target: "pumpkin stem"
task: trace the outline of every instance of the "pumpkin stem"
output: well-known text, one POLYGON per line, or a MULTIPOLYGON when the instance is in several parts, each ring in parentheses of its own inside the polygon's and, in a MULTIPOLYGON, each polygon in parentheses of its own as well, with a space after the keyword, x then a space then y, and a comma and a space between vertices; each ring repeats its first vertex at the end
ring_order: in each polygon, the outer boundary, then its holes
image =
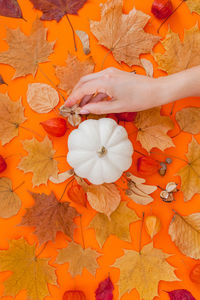
POLYGON ((107 151, 107 149, 103 146, 102 145, 98 151, 97 149, 97 153, 100 158, 106 155, 107 151))

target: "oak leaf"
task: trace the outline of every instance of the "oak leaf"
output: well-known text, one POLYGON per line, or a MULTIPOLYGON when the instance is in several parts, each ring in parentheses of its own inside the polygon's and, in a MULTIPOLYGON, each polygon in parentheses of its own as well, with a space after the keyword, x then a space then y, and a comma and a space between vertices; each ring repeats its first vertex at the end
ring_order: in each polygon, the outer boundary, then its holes
POLYGON ((149 152, 152 148, 156 147, 163 151, 167 148, 175 146, 174 145, 172 140, 167 134, 167 132, 172 129, 173 129, 174 125, 172 121, 169 117, 160 115, 160 107, 156 107, 151 109, 139 112, 137 114, 135 121, 134 120, 135 125, 138 129, 137 140, 141 143, 142 147, 148 151, 149 152))
POLYGON ((125 255, 117 259, 117 260, 113 266, 120 269, 120 273, 119 288, 120 297, 134 288, 136 288, 140 295, 141 299, 146 300, 154 299, 153 298, 158 295, 158 284, 160 280, 169 281, 174 281, 178 279, 174 273, 174 269, 166 260, 170 255, 164 253, 159 249, 154 248, 152 243, 143 247, 140 253, 133 250, 125 250, 125 255))
POLYGON ((1 177, 0 180, 0 217, 5 218, 9 218, 17 214, 20 209, 21 205, 21 201, 17 194, 13 191, 12 184, 11 180, 9 178, 5 177, 1 177))
POLYGON ((153 193, 157 188, 156 186, 148 185, 144 185, 145 181, 145 179, 141 178, 135 176, 129 172, 126 173, 126 174, 128 182, 128 188, 126 191, 126 195, 135 202, 139 204, 146 205, 152 202, 153 200, 153 199, 149 194, 153 193))
POLYGON ((126 202, 121 202, 117 209, 110 215, 110 219, 105 215, 101 213, 97 213, 90 223, 89 228, 94 228, 96 236, 96 238, 100 246, 103 247, 103 245, 107 239, 111 235, 117 236, 120 239, 129 242, 131 241, 129 226, 132 222, 138 221, 139 219, 135 212, 131 209, 127 207, 126 202))
POLYGON ((169 229, 169 233, 172 239, 172 240, 179 249, 183 254, 195 259, 200 259, 200 213, 196 213, 186 216, 181 216, 180 214, 176 213, 175 214, 170 224, 169 229))
POLYGON ((83 269, 85 268, 93 275, 95 275, 98 265, 96 260, 99 256, 101 254, 99 254, 94 250, 90 248, 83 249, 79 244, 72 242, 67 246, 67 247, 60 250, 58 256, 56 260, 56 263, 61 264, 63 264, 67 262, 69 263, 69 269, 68 269, 70 273, 73 277, 77 275, 82 273, 83 269))
POLYGON ((2 143, 2 145, 4 145, 9 142, 15 137, 18 135, 18 129, 20 126, 26 119, 24 116, 24 108, 20 100, 16 102, 12 101, 11 100, 7 94, 0 94, 0 139, 2 143))
POLYGON ((200 4, 199 0, 188 0, 186 1, 188 8, 189 6, 189 8, 191 12, 197 12, 195 13, 200 14, 200 4))
POLYGON ((37 141, 34 137, 32 140, 27 140, 23 141, 23 145, 25 150, 28 152, 28 156, 22 158, 21 162, 19 163, 18 168, 26 173, 29 172, 33 172, 33 176, 32 183, 33 181, 33 186, 37 186, 41 184, 47 184, 47 182, 50 176, 57 177, 58 172, 57 163, 53 158, 55 151, 52 144, 51 140, 46 136, 42 142, 37 141))
POLYGON ((15 18, 23 18, 22 13, 22 12, 18 3, 17 0, 8 0, 10 1, 4 0, 0 0, 0 15, 3 16, 15 18))
POLYGON ((140 54, 149 53, 157 42, 160 40, 160 37, 147 33, 144 30, 145 25, 149 22, 150 16, 142 12, 135 9, 135 8, 130 11, 129 14, 123 14, 122 10, 123 4, 123 0, 111 0, 102 5, 101 12, 101 21, 90 21, 90 26, 91 32, 95 35, 99 42, 99 43, 112 51, 114 57, 119 63, 124 62, 130 66, 135 65, 141 65, 141 62, 139 58, 140 54))
POLYGON ((49 293, 47 283, 56 285, 56 278, 54 268, 47 263, 49 259, 45 258, 40 258, 36 257, 35 252, 35 245, 30 245, 23 239, 9 241, 9 250, 0 250, 0 271, 11 271, 12 275, 6 280, 4 284, 5 288, 3 294, 15 297, 23 288, 27 291, 27 299, 32 299, 43 300, 49 293))
POLYGON ((188 30, 185 30, 184 36, 184 40, 181 41, 178 34, 173 32, 170 30, 165 38, 162 42, 162 44, 166 50, 164 54, 156 53, 154 55, 155 59, 157 62, 160 69, 165 71, 169 74, 171 74, 196 66, 200 64, 200 58, 199 54, 200 50, 200 31, 198 25, 197 25, 192 28, 188 30))
POLYGON ((19 28, 17 29, 7 29, 7 36, 6 41, 9 45, 9 49, 4 52, 0 52, 0 63, 11 65, 16 71, 16 72, 13 78, 24 76, 28 74, 36 75, 37 69, 39 64, 47 61, 49 56, 53 51, 54 42, 48 42, 46 39, 47 33, 47 29, 43 27, 42 22, 37 19, 34 21, 32 29, 31 34, 32 35, 28 36, 21 32, 19 28))
POLYGON ((43 13, 41 20, 56 20, 58 23, 64 15, 69 14, 76 15, 79 9, 85 4, 86 0, 64 0, 60 1, 56 0, 31 0, 31 1, 36 9, 41 10, 43 13))
POLYGON ((27 101, 32 110, 33 110, 38 113, 47 113, 51 111, 59 102, 59 96, 56 90, 49 85, 40 83, 31 83, 33 84, 29 84, 27 94, 27 101))
POLYGON ((176 120, 178 123, 180 127, 181 131, 184 131, 193 134, 198 134, 200 131, 200 121, 199 123, 200 117, 200 108, 198 107, 186 107, 188 108, 184 108, 176 113, 176 120))
POLYGON ((72 239, 73 239, 73 234, 76 227, 74 222, 74 218, 79 215, 75 208, 71 207, 68 202, 59 202, 56 198, 52 191, 50 195, 34 193, 30 193, 35 201, 35 205, 32 207, 27 209, 26 213, 23 217, 22 221, 19 226, 35 226, 35 232, 34 232, 37 236, 40 244, 44 243, 48 241, 55 241, 56 235, 58 231, 61 231, 72 239))
POLYGON ((193 138, 192 139, 192 140, 188 147, 188 152, 186 155, 188 159, 188 163, 178 172, 178 174, 181 178, 181 191, 183 192, 184 196, 184 200, 186 201, 190 200, 193 196, 194 194, 199 193, 200 193, 200 146, 197 141, 193 138))
POLYGON ((55 69, 56 75, 60 81, 58 87, 66 91, 69 91, 74 88, 75 85, 77 84, 81 77, 93 72, 94 71, 94 67, 95 65, 93 60, 92 57, 87 58, 85 61, 81 61, 75 56, 69 53, 68 54, 67 60, 66 62, 66 66, 56 66, 55 69))

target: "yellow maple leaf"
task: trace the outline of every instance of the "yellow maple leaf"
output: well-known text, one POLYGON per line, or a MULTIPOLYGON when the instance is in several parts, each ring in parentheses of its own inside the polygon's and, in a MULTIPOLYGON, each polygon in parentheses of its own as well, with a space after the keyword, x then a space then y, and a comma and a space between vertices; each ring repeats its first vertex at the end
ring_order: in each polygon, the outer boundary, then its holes
POLYGON ((96 215, 90 223, 89 228, 94 228, 96 234, 96 238, 101 247, 102 247, 105 242, 110 235, 112 235, 116 236, 120 239, 130 242, 131 240, 129 228, 130 223, 140 220, 139 219, 135 212, 135 211, 127 207, 126 202, 121 202, 118 208, 110 215, 110 219, 105 215, 101 213, 97 213, 96 215))
POLYGON ((144 30, 145 25, 149 22, 150 16, 142 12, 135 9, 135 8, 130 11, 129 14, 123 14, 122 10, 123 4, 123 0, 111 0, 102 5, 101 12, 101 21, 90 21, 90 28, 92 32, 96 37, 99 41, 99 43, 112 51, 114 57, 119 63, 124 62, 128 64, 129 66, 134 65, 141 65, 141 62, 139 58, 140 54, 152 52, 151 51, 153 47, 160 39, 160 37, 147 33, 144 30))
POLYGON ((68 262, 69 264, 69 271, 70 273, 73 277, 77 275, 82 273, 83 269, 84 268, 85 268, 93 275, 95 275, 98 265, 96 260, 99 256, 101 254, 99 254, 94 250, 89 248, 83 249, 79 244, 72 242, 65 248, 60 250, 58 256, 56 260, 56 263, 61 264, 68 262))
POLYGON ((174 269, 166 260, 170 255, 164 253, 159 249, 154 249, 152 243, 143 247, 140 253, 133 250, 125 250, 125 255, 117 259, 117 260, 113 266, 120 269, 120 273, 119 288, 120 297, 127 292, 129 292, 134 288, 136 288, 140 295, 141 299, 146 300, 151 300, 158 295, 158 284, 160 280, 169 281, 174 281, 178 279, 174 273, 174 269))
POLYGON ((94 62, 91 56, 84 61, 81 61, 75 56, 69 53, 68 57, 66 62, 67 66, 56 66, 56 76, 60 79, 60 83, 58 87, 66 91, 73 89, 74 87, 78 82, 81 77, 88 74, 93 72, 94 70, 94 62))
POLYGON ((4 52, 0 52, 0 63, 8 64, 15 68, 16 72, 13 78, 24 76, 28 74, 35 76, 39 64, 47 61, 49 56, 53 51, 54 42, 49 43, 46 39, 47 33, 47 29, 43 27, 42 22, 37 19, 34 21, 32 29, 31 34, 32 35, 28 36, 21 32, 19 28, 15 29, 7 29, 7 36, 6 41, 9 45, 9 49, 4 52))
POLYGON ((160 115, 160 107, 156 107, 148 110, 143 111, 138 113, 134 122, 136 127, 138 128, 138 132, 137 139, 141 143, 142 147, 148 151, 149 152, 152 148, 156 147, 160 149, 160 150, 164 150, 167 148, 174 146, 172 139, 167 135, 167 132, 172 129, 173 129, 174 125, 172 121, 169 117, 160 115))
POLYGON ((188 30, 185 30, 183 43, 180 39, 178 34, 173 32, 170 29, 165 39, 161 42, 166 50, 164 54, 156 53, 154 55, 155 59, 157 62, 160 69, 166 71, 169 75, 192 67, 196 66, 200 64, 200 54, 199 56, 200 48, 200 31, 198 25, 197 25, 192 28, 188 30))
POLYGON ((24 288, 27 292, 27 299, 38 300, 43 300, 45 296, 49 294, 47 283, 56 284, 56 279, 55 272, 52 266, 47 263, 49 259, 45 258, 37 258, 35 255, 35 246, 30 245, 23 239, 9 241, 9 250, 0 250, 0 271, 11 271, 12 275, 5 281, 4 286, 5 286, 4 295, 15 296, 24 288))
POLYGON ((186 1, 188 8, 189 6, 189 8, 191 12, 195 12, 199 14, 200 14, 200 1, 198 0, 188 0, 186 1))
POLYGON ((24 116, 24 108, 22 105, 21 100, 17 101, 18 102, 11 101, 8 95, 6 94, 0 94, 0 139, 3 145, 9 142, 15 137, 18 135, 18 127, 19 129, 21 123, 23 123, 26 119, 24 116))
POLYGON ((17 214, 21 206, 21 201, 17 194, 13 191, 12 187, 12 183, 10 179, 6 177, 1 177, 0 180, 0 217, 4 218, 8 218, 13 216, 17 214))
POLYGON ((169 229, 169 233, 172 239, 172 240, 183 254, 195 259, 200 259, 200 213, 196 213, 186 216, 182 216, 177 213, 176 212, 170 224, 169 229))
POLYGON ((181 178, 181 191, 183 192, 184 196, 184 200, 186 201, 190 200, 193 196, 194 194, 199 193, 200 193, 200 146, 198 142, 193 138, 192 139, 192 140, 188 147, 188 151, 187 155, 188 161, 187 165, 182 168, 178 173, 178 174, 181 178))
POLYGON ((37 141, 34 137, 32 140, 27 140, 23 141, 24 149, 28 152, 28 156, 22 158, 21 162, 19 163, 18 168, 22 170, 26 173, 29 172, 33 172, 33 186, 37 186, 41 184, 47 184, 48 179, 52 176, 57 178, 58 170, 57 166, 57 162, 53 158, 55 151, 53 147, 52 143, 47 136, 46 136, 42 142, 37 141))
POLYGON ((198 107, 186 107, 176 113, 176 120, 178 123, 181 129, 181 131, 184 131, 193 134, 198 134, 200 131, 200 121, 199 123, 200 117, 200 108, 198 107))

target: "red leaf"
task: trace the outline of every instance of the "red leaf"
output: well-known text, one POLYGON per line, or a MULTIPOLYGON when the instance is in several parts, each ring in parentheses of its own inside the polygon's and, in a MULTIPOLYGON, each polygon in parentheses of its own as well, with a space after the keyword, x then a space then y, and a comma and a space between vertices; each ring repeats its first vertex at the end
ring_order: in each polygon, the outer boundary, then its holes
POLYGON ((63 300, 86 300, 86 296, 85 295, 82 291, 78 290, 68 290, 70 291, 66 291, 63 296, 63 300))
POLYGON ((139 158, 138 157, 137 164, 137 170, 140 175, 148 176, 153 174, 157 172, 158 171, 160 167, 160 163, 154 159, 149 156, 144 156, 139 158))
POLYGON ((7 167, 7 165, 5 160, 0 154, 0 173, 2 173, 7 167))
POLYGON ((114 289, 113 283, 112 282, 109 276, 108 278, 107 278, 99 284, 99 285, 95 293, 96 295, 96 300, 112 300, 113 298, 113 293, 112 293, 114 289))
POLYGON ((171 0, 154 0, 153 4, 152 5, 151 11, 154 15, 155 16, 159 19, 164 19, 168 17, 172 14, 173 10, 173 8, 171 0))
POLYGON ((200 264, 196 264, 193 269, 192 269, 190 273, 190 277, 191 281, 195 283, 199 283, 200 285, 200 264))
POLYGON ((35 8, 41 10, 43 13, 41 20, 56 20, 58 23, 65 14, 71 14, 76 15, 79 9, 83 6, 86 1, 87 0, 64 0, 60 1, 56 0, 31 0, 35 8))
POLYGON ((126 112, 122 113, 115 113, 115 115, 119 121, 133 122, 135 120, 137 113, 135 112, 126 112))
POLYGON ((18 3, 17 0, 0 0, 0 15, 3 16, 15 18, 22 18, 22 13, 18 3))
POLYGON ((188 291, 184 289, 180 289, 176 290, 173 291, 167 292, 169 294, 170 300, 196 300, 189 291, 188 291))
POLYGON ((82 187, 83 186, 77 185, 72 185, 69 189, 67 193, 70 200, 83 206, 86 206, 87 196, 85 192, 82 187))
POLYGON ((67 128, 66 120, 62 118, 54 118, 50 119, 40 123, 48 134, 53 135, 51 136, 59 137, 63 136, 66 132, 67 128))

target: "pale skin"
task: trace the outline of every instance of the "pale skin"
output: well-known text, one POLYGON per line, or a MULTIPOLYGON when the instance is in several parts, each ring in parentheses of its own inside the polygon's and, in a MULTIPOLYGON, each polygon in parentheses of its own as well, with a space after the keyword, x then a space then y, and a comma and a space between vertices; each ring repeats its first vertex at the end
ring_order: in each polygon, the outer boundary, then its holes
POLYGON ((146 76, 138 75, 128 72, 119 70, 111 67, 99 72, 90 74, 82 77, 75 87, 65 103, 65 105, 70 107, 77 103, 79 103, 82 107, 81 114, 86 114, 90 113, 97 114, 102 114, 126 112, 135 112, 144 110, 188 97, 200 97, 200 66, 198 66, 181 72, 167 76, 156 78, 150 78, 146 76), (105 97, 105 94, 109 96, 109 101, 104 101, 105 97))

